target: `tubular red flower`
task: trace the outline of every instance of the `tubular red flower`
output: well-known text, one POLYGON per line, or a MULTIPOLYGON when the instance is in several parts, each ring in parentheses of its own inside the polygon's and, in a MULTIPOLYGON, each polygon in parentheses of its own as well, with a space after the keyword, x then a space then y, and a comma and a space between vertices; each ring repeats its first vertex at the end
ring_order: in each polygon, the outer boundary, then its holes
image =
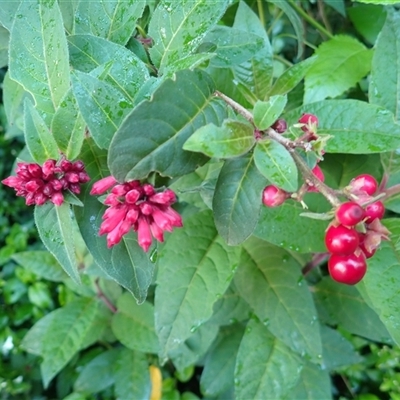
POLYGON ((103 194, 108 190, 114 186, 117 182, 113 176, 109 176, 104 178, 103 178, 95 183, 92 187, 92 188, 90 192, 91 195, 99 195, 103 194))
POLYGON ((149 223, 147 219, 143 216, 138 218, 138 242, 139 246, 143 248, 144 251, 147 252, 152 243, 152 237, 149 223))

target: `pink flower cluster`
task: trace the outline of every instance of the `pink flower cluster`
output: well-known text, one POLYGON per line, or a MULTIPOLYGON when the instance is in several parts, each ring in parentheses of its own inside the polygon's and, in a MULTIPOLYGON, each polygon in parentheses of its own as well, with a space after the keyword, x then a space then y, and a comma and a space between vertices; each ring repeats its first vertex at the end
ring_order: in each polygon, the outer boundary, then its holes
POLYGON ((84 163, 79 160, 74 162, 64 159, 57 164, 56 160, 49 159, 41 166, 36 163, 29 163, 23 162, 17 163, 16 176, 10 176, 2 181, 3 184, 15 189, 17 196, 25 197, 27 205, 42 205, 48 200, 59 207, 63 203, 64 199, 63 191, 68 190, 76 194, 80 194, 80 185, 91 180, 86 172, 84 163))
POLYGON ((90 193, 93 195, 100 195, 111 189, 104 202, 109 208, 105 211, 99 233, 101 235, 107 234, 107 244, 109 248, 119 243, 124 235, 132 229, 138 234, 138 243, 146 253, 152 243, 152 236, 160 242, 164 241, 163 231, 171 232, 174 227, 182 227, 182 218, 171 206, 176 200, 175 194, 172 190, 168 189, 158 193, 152 185, 147 183, 143 184, 136 180, 120 184, 111 175, 100 180, 94 184, 90 193))

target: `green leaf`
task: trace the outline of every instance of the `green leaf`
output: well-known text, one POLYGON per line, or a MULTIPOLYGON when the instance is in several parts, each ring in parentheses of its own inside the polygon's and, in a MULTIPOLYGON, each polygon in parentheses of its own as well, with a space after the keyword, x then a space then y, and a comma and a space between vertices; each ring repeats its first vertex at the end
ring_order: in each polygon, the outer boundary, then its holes
POLYGON ((238 352, 235 371, 235 397, 237 400, 260 399, 271 400, 282 399, 298 382, 302 368, 302 363, 299 357, 295 354, 281 341, 276 337, 273 336, 263 324, 255 320, 250 320, 248 324, 238 352))
POLYGON ((168 353, 168 357, 173 363, 176 369, 181 373, 196 364, 205 354, 209 349, 211 345, 214 341, 219 331, 219 326, 209 320, 193 332, 189 338, 168 353))
POLYGON ((396 0, 352 0, 355 1, 363 3, 374 4, 390 5, 394 5, 398 3, 398 1, 396 0))
POLYGON ((100 354, 84 366, 74 384, 74 390, 78 392, 89 393, 97 393, 114 384, 115 379, 113 373, 110 373, 110 366, 117 362, 117 361, 121 356, 121 351, 118 349, 112 349, 100 354))
POLYGON ((334 325, 338 324, 350 333, 367 338, 373 341, 382 342, 386 343, 391 342, 390 335, 374 310, 370 308, 355 287, 336 283, 330 277, 326 277, 319 282, 314 288, 316 304, 318 310, 323 309, 327 317, 320 316, 328 323, 334 325))
POLYGON ((197 328, 211 317, 213 305, 226 290, 232 277, 238 261, 238 248, 227 246, 217 232, 213 222, 212 212, 208 211, 196 214, 185 220, 183 229, 177 230, 168 240, 159 257, 159 270, 155 298, 155 324, 161 348, 160 355, 162 359, 172 350, 189 337, 197 328))
POLYGON ((249 6, 243 1, 239 1, 239 5, 234 19, 233 27, 242 31, 258 35, 263 41, 262 48, 252 55, 250 59, 238 65, 234 65, 232 70, 236 80, 249 89, 253 96, 257 99, 264 100, 268 92, 272 80, 273 70, 273 61, 272 63, 273 51, 267 33, 259 18, 249 6))
POLYGON ((60 11, 57 0, 36 0, 35 1, 21 2, 12 26, 10 38, 10 63, 9 67, 10 77, 20 83, 34 98, 38 109, 48 114, 53 114, 58 107, 63 97, 69 88, 70 69, 68 59, 68 50, 60 11))
POLYGON ((71 213, 70 205, 65 203, 60 206, 56 206, 51 203, 47 203, 41 206, 36 206, 34 214, 36 224, 40 238, 47 248, 54 256, 69 276, 76 282, 80 283, 79 268, 79 263, 75 251, 74 235, 76 235, 77 231, 76 223, 71 213))
MULTIPOLYGON (((262 207, 258 224, 254 232, 255 235, 269 242, 284 248, 298 252, 304 253, 313 252, 322 252, 326 251, 324 240, 325 232, 328 222, 299 216, 305 211, 299 202, 291 200, 287 200, 281 206, 274 208, 262 207)), ((314 193, 310 193, 304 200, 310 211, 319 213, 328 211, 331 207, 327 202, 323 200, 322 195, 314 193)))
POLYGON ((72 160, 78 157, 83 143, 85 131, 85 122, 79 110, 77 102, 73 94, 72 89, 70 89, 62 100, 52 120, 51 129, 54 138, 59 148, 65 155, 67 159, 72 160))
POLYGON ((147 358, 145 354, 140 352, 124 349, 121 354, 115 365, 114 363, 115 389, 115 393, 118 399, 149 399, 151 392, 151 383, 147 358))
POLYGON ((128 99, 132 102, 140 88, 149 78, 149 74, 146 65, 133 53, 124 47, 101 38, 88 35, 75 35, 68 37, 68 41, 70 53, 71 63, 74 68, 86 73, 90 73, 94 69, 111 62, 111 66, 105 81, 113 86, 121 92, 128 99))
POLYGON ((185 57, 167 66, 164 71, 163 78, 172 78, 175 72, 187 69, 193 70, 193 69, 214 57, 216 53, 201 53, 197 54, 193 54, 185 57))
POLYGON ((35 251, 27 251, 13 254, 12 259, 17 263, 23 266, 27 270, 32 272, 39 277, 50 281, 59 282, 63 281, 67 278, 66 274, 52 254, 46 251, 41 251, 37 250, 35 251))
POLYGON ((267 183, 266 179, 261 175, 254 163, 252 156, 247 156, 225 161, 219 176, 213 198, 213 207, 215 223, 219 233, 229 245, 235 245, 239 244, 249 237, 253 232, 258 221, 261 205, 262 192, 267 183))
POLYGON ((230 327, 222 329, 213 347, 208 353, 204 361, 204 369, 203 369, 200 381, 201 390, 204 395, 208 397, 216 397, 221 394, 234 384, 234 373, 237 353, 244 333, 244 328, 240 325, 235 325, 230 327))
POLYGON ((233 280, 227 290, 214 306, 213 315, 210 321, 214 322, 221 326, 224 325, 230 325, 236 322, 241 322, 248 319, 251 313, 250 307, 246 302, 240 295, 233 280))
POLYGON ((24 106, 25 110, 25 118, 24 120, 25 124, 24 128, 25 132, 25 141, 32 158, 37 162, 41 164, 49 159, 58 159, 59 153, 57 145, 45 122, 33 106, 30 100, 26 98, 24 106))
POLYGON ((254 54, 263 49, 264 39, 260 36, 247 31, 244 31, 226 26, 217 26, 208 33, 204 39, 204 42, 216 44, 216 56, 210 60, 210 65, 217 68, 230 67, 248 61, 254 54))
POLYGON ((102 304, 95 298, 82 298, 69 303, 64 307, 52 312, 33 326, 25 337, 22 343, 22 347, 28 351, 40 355, 43 359, 41 366, 42 377, 45 388, 52 379, 71 359, 79 350, 88 346, 97 340, 101 335, 104 329, 106 323, 105 319, 109 314, 102 304))
POLYGON ((137 19, 141 17, 146 4, 144 1, 126 0, 100 0, 95 3, 91 2, 78 2, 74 19, 75 33, 80 34, 89 34, 107 39, 110 41, 125 45, 133 34, 136 27, 137 19))
POLYGON ((333 98, 338 96, 355 85, 362 78, 367 75, 371 67, 372 51, 368 49, 360 42, 356 39, 350 36, 338 35, 320 45, 315 53, 318 57, 305 76, 305 91, 304 102, 309 103, 319 101, 329 97, 333 98))
POLYGON ((287 102, 287 96, 276 95, 271 97, 267 102, 259 101, 256 102, 253 110, 254 122, 258 129, 264 130, 270 127, 278 118, 282 113, 285 107, 287 102))
POLYGON ((7 66, 8 64, 8 54, 9 32, 4 27, 0 26, 0 67, 3 68, 7 66))
POLYGON ((11 1, 3 2, 2 7, 0 7, 0 21, 3 26, 10 31, 14 20, 21 2, 23 1, 21 0, 14 0, 16 1, 11 1))
POLYGON ((389 110, 394 114, 397 121, 400 121, 400 91, 397 89, 400 84, 400 10, 388 9, 386 21, 376 43, 374 56, 372 62, 371 79, 369 89, 369 98, 371 103, 381 106, 389 110))
MULTIPOLYGON (((345 4, 344 0, 324 0, 324 3, 328 4, 331 7, 339 13, 344 17, 346 18, 346 13, 345 4)), ((349 10, 348 8, 347 10, 349 10)))
MULTIPOLYGON (((140 304, 145 300, 148 288, 151 283, 155 266, 150 260, 148 254, 144 253, 142 249, 137 243, 136 234, 132 233, 125 235, 121 243, 110 249, 107 248, 106 240, 105 236, 99 237, 98 233, 105 207, 100 203, 96 197, 89 194, 91 188, 87 184, 82 191, 81 197, 86 207, 75 208, 75 212, 82 236, 89 250, 98 266, 110 277, 131 292, 140 304)), ((84 144, 81 157, 85 164, 87 172, 94 182, 110 174, 106 166, 106 152, 97 148, 92 141, 88 140, 84 144)))
POLYGON ((391 232, 391 241, 382 243, 380 247, 373 257, 368 260, 368 270, 366 275, 359 285, 361 294, 364 298, 377 313, 391 335, 394 341, 398 344, 400 343, 400 300, 398 295, 400 278, 400 264, 399 260, 400 248, 399 244, 400 232, 397 218, 385 220, 385 225, 391 232))
POLYGON ((323 362, 325 367, 329 370, 334 370, 340 367, 361 363, 363 359, 355 350, 353 344, 346 340, 340 332, 326 326, 321 326, 321 337, 323 345, 323 362))
MULTIPOLYGON (((384 25, 386 17, 386 10, 383 6, 370 4, 360 4, 355 7, 347 8, 347 13, 350 19, 354 26, 361 35, 371 44, 375 44, 378 35, 382 29, 384 25)), ((372 64, 372 72, 374 68, 372 64)), ((388 65, 385 67, 389 67, 388 65)))
POLYGON ((126 293, 119 297, 117 305, 117 313, 114 314, 112 320, 112 328, 113 332, 119 341, 127 347, 131 349, 149 353, 157 353, 159 348, 158 343, 158 339, 155 333, 154 322, 154 308, 151 303, 145 302, 139 306, 130 293, 126 293), (135 332, 134 336, 131 332, 135 332))
POLYGON ((117 180, 122 181, 146 178, 150 172, 156 171, 165 176, 181 176, 193 171, 200 165, 204 164, 206 160, 205 156, 195 153, 183 151, 182 147, 186 140, 199 128, 208 123, 213 123, 219 127, 226 116, 226 107, 220 101, 213 99, 214 85, 208 74, 198 70, 192 71, 186 71, 176 72, 176 79, 163 82, 153 95, 151 101, 145 101, 139 104, 125 120, 117 132, 111 144, 108 157, 110 170, 117 180), (171 101, 172 97, 175 101, 172 107, 171 101))
POLYGON ((400 147, 400 125, 394 123, 393 113, 381 107, 357 100, 349 99, 343 100, 327 100, 306 105, 290 112, 286 116, 289 125, 296 122, 302 113, 311 113, 316 115, 319 119, 318 134, 326 134, 334 136, 327 143, 326 151, 330 153, 368 154, 373 153, 387 152, 400 147))
POLYGON ((223 158, 237 157, 249 151, 255 142, 254 133, 254 129, 249 123, 232 119, 225 119, 221 127, 219 127, 211 123, 203 126, 194 132, 184 144, 183 149, 190 151, 200 152, 210 157, 223 158))
POLYGON ((324 370, 319 366, 306 361, 304 364, 298 384, 285 396, 284 400, 322 400, 320 399, 328 400, 332 399, 332 391, 330 375, 326 369, 324 370))
POLYGON ((264 140, 257 143, 254 153, 254 160, 257 167, 262 174, 272 183, 284 190, 291 192, 296 191, 298 186, 298 174, 296 164, 287 149, 281 144, 273 140, 264 140))
POLYGON ((315 57, 310 57, 290 67, 283 72, 275 82, 268 94, 271 96, 278 95, 285 95, 297 86, 317 60, 318 57, 314 56, 315 57))
POLYGON ((205 0, 183 0, 179 2, 174 2, 162 0, 157 6, 150 20, 148 33, 154 42, 153 46, 149 50, 152 61, 161 73, 166 67, 187 56, 193 53, 200 44, 202 40, 207 33, 219 20, 224 13, 229 4, 229 0, 222 0, 210 3, 205 0))
POLYGON ((315 307, 307 284, 302 278, 300 264, 285 251, 259 239, 253 238, 245 242, 240 261, 240 267, 236 273, 234 282, 239 292, 250 305, 259 319, 263 322, 274 335, 278 337, 292 349, 300 354, 309 356, 311 360, 317 361, 321 357, 322 351, 319 329, 315 307))
POLYGON ((78 103, 79 107, 92 136, 96 143, 101 148, 108 148, 111 140, 125 116, 129 113, 133 107, 132 103, 123 94, 108 83, 83 72, 75 71, 72 75, 73 91, 78 103))

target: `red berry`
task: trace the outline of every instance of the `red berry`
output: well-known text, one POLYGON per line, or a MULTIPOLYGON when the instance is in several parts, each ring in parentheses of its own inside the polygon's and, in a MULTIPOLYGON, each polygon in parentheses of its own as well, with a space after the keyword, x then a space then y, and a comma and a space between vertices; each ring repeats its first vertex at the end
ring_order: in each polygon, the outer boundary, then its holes
POLYGON ((327 249, 330 253, 344 255, 352 254, 357 248, 359 244, 359 237, 357 231, 354 229, 348 228, 342 225, 335 226, 331 225, 328 229, 325 236, 325 244, 327 249))
MULTIPOLYGON (((302 126, 301 128, 304 132, 308 132, 309 130, 310 125, 314 125, 316 127, 318 124, 318 119, 315 115, 307 113, 306 113, 302 115, 298 121, 300 123, 302 123, 307 125, 309 126, 302 126)), ((316 129, 314 128, 312 131, 313 131, 316 129)))
POLYGON ((353 285, 361 281, 365 274, 367 269, 366 259, 364 253, 360 252, 359 256, 355 254, 345 255, 340 255, 334 254, 329 258, 328 263, 328 269, 331 276, 335 281, 349 285, 353 285))
POLYGON ((278 133, 284 133, 287 129, 287 124, 286 120, 282 119, 279 119, 275 121, 271 127, 273 129, 278 133))
POLYGON ((273 185, 269 185, 264 188, 262 196, 262 200, 264 205, 268 207, 276 207, 281 205, 287 198, 287 193, 281 189, 273 185))
POLYGON ((378 183, 374 177, 368 174, 363 174, 358 176, 351 180, 350 185, 351 191, 356 194, 362 192, 360 193, 365 193, 371 196, 375 193, 378 187, 378 183))
POLYGON ((365 210, 366 222, 368 223, 372 222, 375 218, 382 219, 383 217, 385 212, 385 208, 382 202, 381 201, 377 201, 373 203, 366 206, 365 210))
POLYGON ((336 218, 339 223, 343 225, 352 226, 356 225, 364 219, 366 214, 364 209, 358 204, 354 202, 346 202, 341 204, 339 208, 337 209, 336 214, 336 218))

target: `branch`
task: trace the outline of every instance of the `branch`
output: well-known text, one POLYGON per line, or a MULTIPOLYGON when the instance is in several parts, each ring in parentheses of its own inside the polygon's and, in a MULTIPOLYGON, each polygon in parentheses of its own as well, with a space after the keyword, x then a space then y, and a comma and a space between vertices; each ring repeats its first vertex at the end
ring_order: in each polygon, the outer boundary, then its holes
POLYGON ((95 281, 95 285, 97 290, 97 296, 100 300, 104 301, 103 302, 106 306, 112 313, 116 313, 117 311, 117 309, 106 296, 102 290, 99 284, 99 279, 98 277, 95 281))

